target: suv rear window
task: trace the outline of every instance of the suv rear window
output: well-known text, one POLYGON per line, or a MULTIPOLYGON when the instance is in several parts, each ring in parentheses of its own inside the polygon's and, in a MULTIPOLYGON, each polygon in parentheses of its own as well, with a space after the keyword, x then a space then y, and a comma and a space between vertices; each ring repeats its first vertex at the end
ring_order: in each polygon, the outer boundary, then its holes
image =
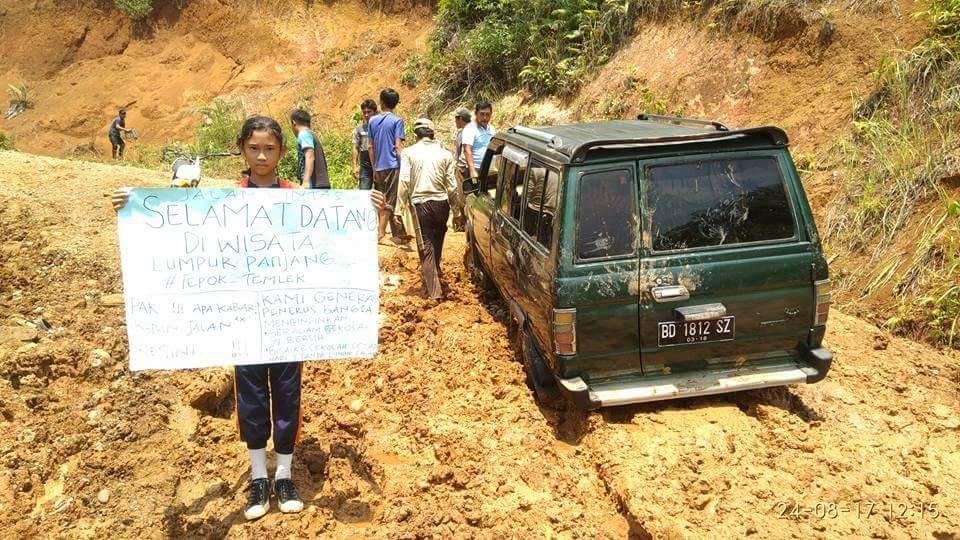
POLYGON ((775 157, 758 157, 709 160, 648 167, 646 177, 647 209, 646 214, 648 230, 652 231, 652 249, 656 252, 780 240, 794 237, 794 219, 789 205, 779 164, 775 157))
POLYGON ((584 174, 579 182, 577 258, 583 260, 613 258, 633 254, 635 250, 635 241, 637 229, 635 184, 630 170, 624 169, 584 174))

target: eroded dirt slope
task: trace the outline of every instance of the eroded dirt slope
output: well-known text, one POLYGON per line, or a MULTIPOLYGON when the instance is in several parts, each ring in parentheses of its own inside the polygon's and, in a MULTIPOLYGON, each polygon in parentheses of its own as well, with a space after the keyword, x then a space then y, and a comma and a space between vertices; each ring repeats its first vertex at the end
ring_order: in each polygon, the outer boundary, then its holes
POLYGON ((243 100, 249 113, 272 114, 282 119, 296 103, 308 103, 319 116, 315 125, 340 127, 363 98, 374 97, 385 85, 401 88, 408 102, 413 94, 398 82, 410 52, 423 49, 431 21, 428 11, 416 7, 387 15, 368 9, 359 1, 327 2, 228 0, 157 1, 155 12, 147 22, 135 27, 108 2, 39 0, 35 1, 0 0, 0 85, 30 83, 34 107, 12 120, 0 120, 0 130, 15 133, 19 150, 57 156, 110 157, 107 130, 119 107, 128 108, 127 126, 137 128, 140 137, 131 147, 190 141, 200 118, 195 109, 220 96, 243 100))
POLYGON ((836 367, 822 384, 582 413, 536 406, 505 334, 503 305, 468 282, 461 267, 463 236, 453 235, 443 260, 451 301, 432 308, 422 299, 414 254, 386 248, 380 253, 383 282, 381 351, 373 361, 308 363, 305 375, 305 439, 298 448, 294 471, 308 504, 301 516, 270 514, 255 524, 244 523, 241 512, 247 478, 245 448, 236 438, 230 372, 216 369, 179 373, 128 373, 114 216, 105 195, 119 185, 161 186, 166 178, 139 170, 0 152, 0 326, 0 510, 2 536, 124 537, 201 536, 464 537, 665 538, 804 538, 815 537, 954 538, 960 528, 960 359, 896 338, 835 311, 828 335, 836 367), (817 503, 836 504, 836 513, 789 515, 795 504, 814 509, 817 503), (43 319, 50 331, 30 324, 43 319))

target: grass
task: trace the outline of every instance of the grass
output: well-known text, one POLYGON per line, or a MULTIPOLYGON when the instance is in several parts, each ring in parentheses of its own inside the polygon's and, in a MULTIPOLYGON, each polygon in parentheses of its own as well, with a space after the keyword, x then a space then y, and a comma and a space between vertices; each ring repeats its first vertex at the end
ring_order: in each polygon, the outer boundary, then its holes
POLYGON ((930 35, 915 48, 882 61, 873 75, 877 90, 856 106, 852 137, 837 146, 845 164, 847 183, 828 213, 824 236, 829 243, 845 245, 868 256, 869 262, 857 271, 866 278, 865 296, 885 288, 892 291, 897 311, 885 324, 896 331, 950 346, 960 346, 960 203, 945 185, 945 179, 960 176, 960 136, 960 0, 932 0, 927 10, 916 15, 930 23, 930 35), (912 223, 921 228, 919 241, 908 245, 909 252, 904 259, 902 233, 912 223), (943 211, 923 219, 916 216, 922 202, 925 209, 931 203, 942 204, 943 211))
POLYGON ((113 0, 114 5, 123 13, 132 20, 142 20, 149 16, 153 10, 153 0, 113 0))
POLYGON ((16 143, 15 136, 10 133, 0 131, 0 150, 16 150, 16 143))
POLYGON ((10 104, 13 105, 15 104, 20 105, 24 108, 30 108, 33 104, 31 97, 32 91, 32 87, 28 84, 24 83, 19 85, 8 85, 8 94, 10 97, 10 104))

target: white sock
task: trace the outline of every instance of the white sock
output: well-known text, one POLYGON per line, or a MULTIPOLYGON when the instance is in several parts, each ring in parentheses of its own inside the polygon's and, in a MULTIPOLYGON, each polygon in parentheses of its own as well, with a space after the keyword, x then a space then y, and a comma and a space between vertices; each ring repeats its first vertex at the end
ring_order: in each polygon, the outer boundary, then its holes
POLYGON ((268 478, 266 459, 266 448, 256 449, 257 450, 249 449, 248 451, 251 464, 251 478, 254 480, 264 478, 268 478))
POLYGON ((275 475, 275 479, 291 479, 291 473, 293 454, 285 454, 277 453, 277 466, 275 475))

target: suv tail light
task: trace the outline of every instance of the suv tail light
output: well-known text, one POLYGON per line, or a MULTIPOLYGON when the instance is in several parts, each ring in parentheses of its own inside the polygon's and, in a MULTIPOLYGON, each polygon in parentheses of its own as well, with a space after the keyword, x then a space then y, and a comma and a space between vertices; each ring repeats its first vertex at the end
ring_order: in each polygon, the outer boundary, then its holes
POLYGON ((827 321, 831 303, 831 283, 828 278, 827 280, 817 281, 814 282, 816 302, 816 313, 814 325, 819 326, 825 325, 827 321))
POLYGON ((553 330, 554 350, 557 355, 573 355, 577 353, 576 330, 576 309, 553 309, 553 330))

